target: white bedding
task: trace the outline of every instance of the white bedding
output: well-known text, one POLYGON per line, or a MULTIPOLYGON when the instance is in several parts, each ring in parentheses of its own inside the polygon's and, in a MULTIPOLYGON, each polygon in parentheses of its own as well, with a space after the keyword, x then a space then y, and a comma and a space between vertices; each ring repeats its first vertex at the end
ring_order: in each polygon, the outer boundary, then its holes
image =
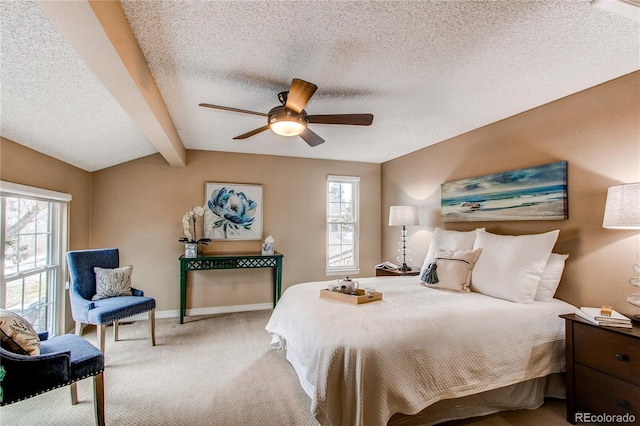
POLYGON ((294 348, 298 359, 306 368, 301 378, 312 398, 312 412, 322 425, 385 425, 394 413, 414 414, 439 400, 460 397, 502 387, 564 370, 564 323, 559 314, 575 312, 576 308, 560 300, 519 304, 474 293, 458 293, 426 288, 420 285, 417 277, 380 277, 360 279, 360 287, 373 286, 383 293, 383 300, 361 305, 356 305, 320 298, 318 292, 330 282, 315 282, 296 285, 286 289, 265 329, 272 335, 272 346, 279 349, 294 348))

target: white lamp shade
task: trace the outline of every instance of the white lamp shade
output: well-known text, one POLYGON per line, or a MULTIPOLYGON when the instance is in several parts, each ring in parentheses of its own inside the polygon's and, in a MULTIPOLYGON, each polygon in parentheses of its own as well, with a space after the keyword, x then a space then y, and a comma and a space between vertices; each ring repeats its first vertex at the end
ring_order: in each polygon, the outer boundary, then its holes
POLYGON ((417 206, 413 205, 409 206, 390 206, 389 222, 389 226, 417 225, 419 225, 419 219, 417 206))
POLYGON ((613 186, 608 189, 603 224, 603 228, 626 229, 630 229, 635 230, 640 229, 640 182, 635 183, 613 186))
POLYGON ((636 22, 640 22, 640 5, 637 0, 592 0, 591 2, 593 6, 625 18, 630 19, 636 22))

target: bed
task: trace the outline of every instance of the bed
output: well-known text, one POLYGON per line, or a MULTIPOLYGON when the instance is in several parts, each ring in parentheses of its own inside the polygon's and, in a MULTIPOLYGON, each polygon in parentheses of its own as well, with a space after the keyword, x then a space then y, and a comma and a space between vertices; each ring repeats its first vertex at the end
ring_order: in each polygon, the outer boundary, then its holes
POLYGON ((373 287, 383 294, 383 300, 359 305, 321 298, 320 291, 336 281, 312 282, 290 286, 283 295, 265 328, 272 337, 272 347, 285 350, 287 358, 297 373, 303 389, 311 397, 311 411, 322 426, 343 425, 428 424, 508 409, 537 408, 545 395, 563 396, 564 347, 564 322, 558 315, 577 311, 572 305, 557 299, 519 303, 474 291, 454 291, 426 286, 414 277, 380 277, 360 279, 360 288, 373 287))

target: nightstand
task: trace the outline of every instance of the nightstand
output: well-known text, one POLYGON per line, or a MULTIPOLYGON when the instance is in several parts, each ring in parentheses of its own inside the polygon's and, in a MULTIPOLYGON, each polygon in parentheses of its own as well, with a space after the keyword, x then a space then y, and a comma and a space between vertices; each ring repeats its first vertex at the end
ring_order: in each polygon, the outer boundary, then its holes
POLYGON ((631 415, 640 418, 640 328, 636 326, 630 329, 597 326, 588 322, 573 314, 561 315, 565 320, 566 342, 567 422, 574 424, 578 422, 588 422, 585 416, 606 415, 631 415))
POLYGON ((376 276, 415 276, 419 275, 421 267, 412 266, 410 270, 406 271, 397 270, 377 269, 376 267, 376 276))

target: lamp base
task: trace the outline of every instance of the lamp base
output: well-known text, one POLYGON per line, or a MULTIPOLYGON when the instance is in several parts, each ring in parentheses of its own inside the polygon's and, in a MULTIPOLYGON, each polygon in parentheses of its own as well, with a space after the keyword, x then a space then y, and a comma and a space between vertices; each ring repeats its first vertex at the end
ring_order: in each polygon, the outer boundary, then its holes
POLYGON ((405 263, 404 262, 402 266, 397 269, 400 271, 410 271, 411 269, 411 267, 410 267, 405 263))

